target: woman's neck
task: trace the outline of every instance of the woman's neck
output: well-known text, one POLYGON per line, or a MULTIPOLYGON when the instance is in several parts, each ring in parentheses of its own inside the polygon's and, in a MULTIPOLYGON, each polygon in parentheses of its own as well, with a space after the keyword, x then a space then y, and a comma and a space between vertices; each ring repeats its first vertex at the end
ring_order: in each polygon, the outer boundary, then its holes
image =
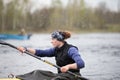
POLYGON ((64 45, 64 41, 63 43, 62 41, 58 47, 59 48, 60 48, 64 45))

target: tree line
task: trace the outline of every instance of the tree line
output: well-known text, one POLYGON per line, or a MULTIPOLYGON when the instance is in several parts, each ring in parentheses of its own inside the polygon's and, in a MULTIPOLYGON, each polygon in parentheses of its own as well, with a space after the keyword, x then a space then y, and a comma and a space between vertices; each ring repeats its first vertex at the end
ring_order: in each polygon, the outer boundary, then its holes
POLYGON ((93 8, 87 6, 84 0, 68 0, 68 1, 67 5, 64 6, 61 0, 52 0, 51 5, 50 7, 45 7, 41 9, 38 9, 32 12, 31 13, 32 4, 30 4, 30 0, 12 0, 9 2, 5 3, 4 0, 0 0, 0 32, 14 31, 18 31, 22 28, 24 28, 28 31, 33 31, 31 32, 39 31, 37 32, 44 31, 50 31, 59 29, 79 31, 85 30, 86 31, 98 30, 109 31, 115 31, 120 32, 120 6, 118 6, 118 11, 112 11, 108 8, 107 7, 105 2, 101 2, 97 7, 93 8))

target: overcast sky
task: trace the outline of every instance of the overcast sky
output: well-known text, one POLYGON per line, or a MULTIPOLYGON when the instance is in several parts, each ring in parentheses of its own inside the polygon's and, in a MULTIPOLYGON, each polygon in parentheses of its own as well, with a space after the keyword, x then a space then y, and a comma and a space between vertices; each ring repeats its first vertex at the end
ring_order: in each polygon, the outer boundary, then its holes
MULTIPOLYGON (((106 2, 107 7, 114 11, 117 11, 118 1, 120 2, 119 0, 85 0, 86 4, 92 7, 98 6, 99 2, 106 2)), ((33 1, 31 2, 35 4, 34 8, 39 8, 43 6, 50 6, 51 2, 51 0, 31 0, 33 1)), ((65 6, 67 4, 68 0, 61 0, 65 6)))

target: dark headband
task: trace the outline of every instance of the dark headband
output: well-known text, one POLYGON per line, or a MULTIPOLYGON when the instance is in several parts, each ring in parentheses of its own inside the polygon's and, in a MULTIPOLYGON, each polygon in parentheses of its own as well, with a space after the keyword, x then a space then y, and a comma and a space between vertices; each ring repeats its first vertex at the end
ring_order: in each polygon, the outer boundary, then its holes
POLYGON ((56 31, 54 32, 53 32, 51 36, 53 37, 51 38, 56 38, 57 40, 62 41, 64 40, 64 36, 62 32, 56 31))

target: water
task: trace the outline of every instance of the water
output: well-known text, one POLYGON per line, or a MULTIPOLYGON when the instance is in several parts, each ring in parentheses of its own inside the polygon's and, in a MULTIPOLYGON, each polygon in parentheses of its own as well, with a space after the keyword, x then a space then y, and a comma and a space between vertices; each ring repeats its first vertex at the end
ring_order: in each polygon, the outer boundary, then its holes
MULTIPOLYGON (((71 38, 67 40, 68 42, 78 47, 80 51, 80 53, 86 64, 85 66, 86 66, 85 68, 81 69, 81 74, 85 77, 89 78, 91 80, 120 80, 120 33, 92 33, 90 34, 73 34, 71 38)), ((7 46, 0 45, 0 76, 1 78, 6 77, 11 73, 15 74, 15 75, 27 73, 34 70, 38 69, 47 70, 54 72, 57 72, 56 68, 53 67, 38 60, 25 54, 22 54, 18 51, 14 49, 7 46)), ((48 34, 34 34, 31 38, 31 39, 26 41, 10 40, 6 40, 6 42, 8 42, 14 45, 19 46, 23 46, 38 49, 44 49, 52 47, 51 43, 50 42, 50 35, 48 34)), ((56 63, 55 62, 54 58, 42 58, 54 63, 56 63)))

